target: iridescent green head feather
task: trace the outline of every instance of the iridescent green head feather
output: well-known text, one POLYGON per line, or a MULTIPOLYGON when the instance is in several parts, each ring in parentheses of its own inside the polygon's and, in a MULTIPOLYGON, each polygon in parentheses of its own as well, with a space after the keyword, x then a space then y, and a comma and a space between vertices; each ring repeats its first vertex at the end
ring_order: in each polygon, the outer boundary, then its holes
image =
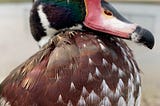
MULTIPOLYGON (((75 17, 74 21, 76 22, 80 22, 81 20, 81 23, 84 19, 85 15, 85 7, 84 0, 39 0, 41 3, 54 4, 63 8, 70 9, 68 10, 72 11, 73 18, 74 17, 75 17)), ((64 15, 66 14, 68 13, 64 13, 64 15)))

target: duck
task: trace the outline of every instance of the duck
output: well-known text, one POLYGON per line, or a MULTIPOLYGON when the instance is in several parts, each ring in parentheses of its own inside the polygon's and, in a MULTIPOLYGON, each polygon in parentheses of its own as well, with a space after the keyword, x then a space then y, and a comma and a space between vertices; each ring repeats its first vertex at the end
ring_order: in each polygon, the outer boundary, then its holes
POLYGON ((64 0, 35 0, 31 11, 30 22, 31 32, 34 38, 40 44, 40 50, 16 68, 4 79, 0 85, 0 105, 3 106, 140 106, 141 98, 141 72, 135 59, 131 49, 127 45, 122 38, 130 40, 143 45, 151 49, 154 45, 154 38, 151 32, 140 26, 129 21, 121 15, 120 15, 118 11, 105 0, 64 0))
POLYGON ((151 32, 148 30, 142 27, 137 24, 131 22, 124 17, 106 0, 54 0, 35 0, 33 4, 32 9, 30 13, 30 28, 34 39, 38 42, 40 47, 47 43, 51 36, 55 35, 59 32, 66 30, 85 30, 85 29, 105 33, 118 37, 131 40, 132 41, 143 45, 148 47, 148 48, 152 49, 154 44, 154 38, 151 32))

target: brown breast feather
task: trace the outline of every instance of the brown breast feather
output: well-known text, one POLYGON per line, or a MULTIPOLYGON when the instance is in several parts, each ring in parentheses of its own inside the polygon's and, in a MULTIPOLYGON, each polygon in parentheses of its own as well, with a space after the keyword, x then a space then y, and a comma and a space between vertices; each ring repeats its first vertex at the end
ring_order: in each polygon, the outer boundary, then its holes
POLYGON ((1 103, 2 105, 2 100, 9 104, 13 106, 76 106, 74 105, 81 106, 114 106, 132 103, 136 104, 139 93, 140 80, 139 75, 139 69, 134 59, 131 51, 125 43, 121 39, 107 37, 103 35, 99 36, 90 33, 84 32, 77 32, 73 35, 68 31, 64 33, 61 33, 55 37, 51 38, 48 44, 46 45, 38 52, 29 59, 14 70, 10 74, 1 84, 1 103))

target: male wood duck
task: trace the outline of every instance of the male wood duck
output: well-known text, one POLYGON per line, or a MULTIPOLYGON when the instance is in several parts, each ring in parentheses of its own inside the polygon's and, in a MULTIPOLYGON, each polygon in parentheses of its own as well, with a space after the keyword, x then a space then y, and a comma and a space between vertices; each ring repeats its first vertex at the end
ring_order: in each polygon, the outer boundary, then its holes
POLYGON ((86 27, 95 31, 102 32, 113 35, 119 37, 132 40, 135 42, 144 44, 146 46, 151 49, 153 47, 154 43, 154 39, 152 34, 147 30, 138 25, 131 22, 126 19, 114 8, 105 0, 35 0, 31 11, 30 20, 30 25, 32 34, 35 40, 38 41, 40 46, 43 46, 48 41, 51 36, 55 35, 59 32, 61 31, 70 29, 71 30, 84 30, 86 27))
POLYGON ((12 71, 8 77, 0 84, 0 105, 3 106, 140 106, 141 87, 140 70, 134 58, 131 50, 121 38, 130 39, 143 44, 151 49, 154 44, 154 38, 150 32, 139 26, 130 22, 121 16, 110 4, 105 1, 97 0, 35 0, 31 12, 30 23, 31 21, 31 31, 36 41, 39 41, 41 48, 39 52, 38 52, 22 64, 12 71))

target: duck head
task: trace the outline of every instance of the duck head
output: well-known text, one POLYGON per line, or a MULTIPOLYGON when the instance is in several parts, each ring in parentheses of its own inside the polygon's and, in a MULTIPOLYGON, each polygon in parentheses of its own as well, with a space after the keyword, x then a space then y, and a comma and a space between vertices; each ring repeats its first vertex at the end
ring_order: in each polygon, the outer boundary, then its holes
POLYGON ((148 47, 148 48, 152 49, 154 45, 154 38, 151 32, 144 28, 136 24, 129 21, 125 18, 113 7, 105 0, 35 0, 34 3, 33 8, 31 11, 30 21, 31 25, 31 30, 32 34, 37 41, 42 39, 40 38, 55 34, 60 31, 67 29, 77 30, 81 30, 85 27, 86 27, 92 30, 105 33, 111 35, 122 38, 132 40, 137 43, 143 44, 143 45, 148 47))

